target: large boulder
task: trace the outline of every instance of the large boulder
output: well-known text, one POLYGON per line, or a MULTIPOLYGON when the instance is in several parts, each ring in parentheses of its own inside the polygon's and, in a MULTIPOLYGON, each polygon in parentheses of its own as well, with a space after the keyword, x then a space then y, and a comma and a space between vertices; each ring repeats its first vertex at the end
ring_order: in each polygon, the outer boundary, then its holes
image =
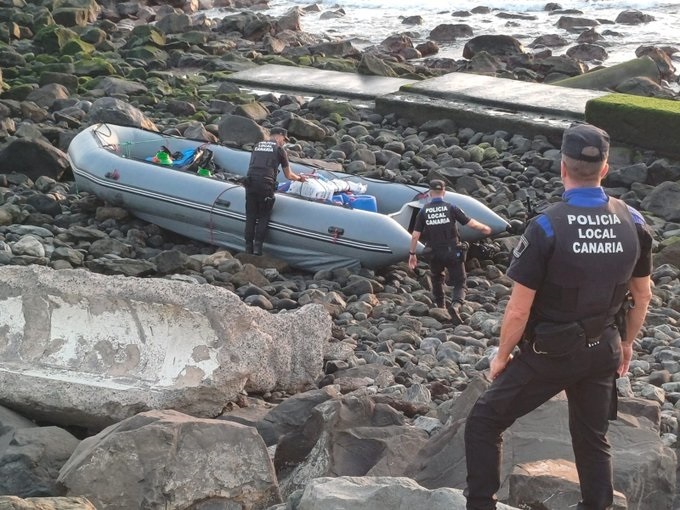
POLYGON ((150 411, 138 415, 106 428, 97 435, 83 440, 59 474, 59 480, 69 496, 86 496, 98 510, 148 508, 179 510, 194 508, 246 508, 254 510, 265 509, 281 501, 274 470, 265 445, 254 428, 220 420, 198 419, 173 411, 150 411))
POLYGON ((295 312, 272 315, 256 307, 248 307, 234 294, 220 287, 166 280, 100 275, 81 270, 56 271, 42 267, 5 266, 0 268, 0 402, 32 418, 49 419, 51 423, 74 424, 94 428, 100 428, 145 410, 171 408, 202 417, 218 416, 228 401, 235 400, 244 389, 254 393, 281 390, 293 393, 310 387, 322 372, 323 351, 331 335, 331 318, 321 305, 305 306, 295 312))
POLYGON ((404 415, 386 404, 374 403, 370 397, 349 395, 342 400, 332 399, 317 405, 303 427, 284 436, 280 439, 275 456, 275 465, 283 493, 287 495, 303 487, 312 479, 324 476, 362 476, 369 474, 384 476, 400 475, 419 449, 425 445, 428 435, 425 431, 405 424, 404 415), (376 474, 370 471, 381 463, 376 474))
POLYGON ((253 120, 244 116, 227 114, 220 119, 218 126, 219 139, 223 142, 237 145, 252 144, 265 140, 266 137, 265 130, 253 120))
POLYGON ((5 174, 16 173, 25 175, 34 181, 45 175, 58 181, 69 167, 69 162, 66 154, 45 140, 41 139, 23 139, 19 138, 9 143, 0 153, 0 173, 5 174))
MULTIPOLYGON (((427 490, 410 479, 397 477, 339 477, 337 478, 318 478, 310 482, 305 488, 296 508, 300 510, 334 509, 351 510, 411 510, 416 509, 439 510, 461 510, 465 508, 465 499, 460 489, 442 488, 434 490, 427 490)), ((503 504, 497 504, 497 510, 510 510, 514 508, 503 504)))
POLYGON ((654 188, 643 200, 641 205, 644 210, 652 213, 668 221, 680 221, 680 210, 677 206, 680 195, 680 183, 676 182, 663 182, 654 188))
POLYGON ((256 425, 258 431, 267 445, 276 445, 281 437, 289 433, 300 430, 309 417, 314 407, 330 399, 335 399, 340 397, 339 387, 335 385, 330 385, 322 388, 294 395, 288 398, 266 414, 256 425))
POLYGON ((518 39, 508 35, 482 35, 470 39, 465 45, 463 51, 463 57, 470 59, 479 52, 484 51, 493 56, 498 57, 508 57, 522 55, 526 52, 522 44, 518 39))
POLYGON ((128 126, 144 128, 149 130, 158 131, 156 125, 137 108, 121 100, 111 97, 105 97, 95 100, 88 113, 87 120, 88 124, 103 123, 110 123, 128 126))
POLYGON ((8 433, 0 439, 0 494, 8 494, 23 497, 58 496, 58 490, 56 482, 59 471, 69 458, 77 446, 79 442, 73 435, 61 428, 51 426, 22 428, 8 433))
POLYGON ((76 497, 62 497, 28 498, 24 499, 14 496, 0 496, 0 510, 97 510, 87 499, 76 497))
MULTIPOLYGON (((652 402, 635 399, 619 399, 619 416, 617 420, 610 422, 608 437, 612 447, 612 456, 614 460, 614 488, 626 496, 630 510, 645 510, 653 508, 671 508, 675 489, 676 454, 662 442, 659 436, 659 405, 652 402)), ((516 421, 504 434, 502 476, 499 498, 504 501, 509 497, 509 479, 515 465, 553 459, 563 459, 573 463, 574 459, 568 427, 569 420, 566 397, 560 394, 529 414, 516 421)), ((478 394, 482 391, 481 384, 470 384, 461 396, 462 400, 444 429, 430 440, 404 472, 405 476, 410 476, 423 486, 431 489, 442 487, 464 488, 466 476, 465 451, 463 439, 465 420, 459 418, 467 415, 478 394)))

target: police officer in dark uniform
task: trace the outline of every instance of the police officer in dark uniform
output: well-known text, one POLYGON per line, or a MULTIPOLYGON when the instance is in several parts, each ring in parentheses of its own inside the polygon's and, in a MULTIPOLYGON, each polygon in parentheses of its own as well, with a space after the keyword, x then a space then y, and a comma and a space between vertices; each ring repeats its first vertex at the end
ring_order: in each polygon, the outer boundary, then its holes
POLYGON ((286 129, 275 127, 270 130, 270 139, 257 143, 252 152, 245 185, 246 189, 246 203, 245 244, 246 253, 258 255, 262 255, 262 247, 270 219, 275 199, 274 194, 276 190, 278 169, 281 167, 287 179, 294 181, 304 181, 304 177, 293 172, 290 167, 286 151, 283 146, 288 139, 286 129))
POLYGON ((565 130, 562 145, 561 175, 565 190, 562 202, 553 205, 531 222, 515 248, 507 274, 515 282, 502 322, 498 353, 491 361, 490 378, 493 382, 471 410, 465 432, 467 467, 467 510, 487 510, 496 508, 495 494, 500 485, 501 435, 513 422, 565 389, 569 403, 569 424, 582 498, 577 508, 584 510, 604 510, 613 503, 612 468, 607 434, 608 420, 616 417, 616 378, 627 373, 632 354, 632 344, 643 323, 651 296, 652 235, 640 213, 619 200, 607 196, 599 184, 608 171, 609 136, 593 125, 581 124, 565 130), (635 303, 618 327, 615 319, 628 290, 635 303), (511 352, 519 343, 520 351, 514 359, 511 352))
POLYGON ((467 225, 488 235, 492 232, 490 227, 470 218, 458 207, 442 200, 445 194, 445 183, 441 180, 432 180, 429 184, 431 201, 421 209, 417 217, 412 235, 409 256, 409 266, 414 269, 417 263, 416 251, 417 244, 422 235, 426 242, 426 248, 429 253, 428 260, 432 274, 432 284, 436 307, 445 308, 444 283, 446 271, 448 271, 448 281, 453 287, 452 303, 450 311, 453 320, 458 323, 462 322, 459 313, 459 307, 464 302, 466 291, 465 250, 459 243, 459 237, 456 222, 467 225))

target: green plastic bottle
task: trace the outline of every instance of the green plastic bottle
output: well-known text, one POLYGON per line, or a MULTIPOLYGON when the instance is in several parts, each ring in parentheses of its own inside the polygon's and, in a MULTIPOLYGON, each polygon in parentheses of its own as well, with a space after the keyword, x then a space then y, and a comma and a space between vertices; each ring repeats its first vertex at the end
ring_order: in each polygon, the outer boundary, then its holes
POLYGON ((156 157, 159 163, 163 165, 172 165, 173 162, 170 156, 167 152, 163 151, 159 151, 156 155, 156 157))

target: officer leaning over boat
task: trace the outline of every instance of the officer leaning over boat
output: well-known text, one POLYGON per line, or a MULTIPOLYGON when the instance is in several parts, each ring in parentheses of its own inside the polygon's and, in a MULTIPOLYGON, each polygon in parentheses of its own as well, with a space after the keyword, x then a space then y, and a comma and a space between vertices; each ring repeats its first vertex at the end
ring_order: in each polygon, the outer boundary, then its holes
POLYGON ((491 234, 491 227, 468 217, 459 207, 444 201, 446 191, 444 180, 432 180, 429 185, 431 201, 421 209, 417 217, 412 235, 409 253, 409 268, 414 269, 417 263, 416 248, 421 236, 426 246, 425 250, 432 275, 432 287, 436 306, 443 309, 446 305, 444 290, 444 280, 448 270, 448 283, 453 286, 452 302, 449 311, 454 322, 463 323, 458 310, 464 302, 466 291, 466 278, 465 265, 466 245, 460 243, 456 222, 478 230, 487 235, 491 234))
POLYGON ((244 236, 246 253, 257 255, 262 255, 262 248, 275 200, 275 193, 277 185, 277 176, 280 166, 283 170, 285 177, 290 180, 304 182, 305 178, 295 173, 291 170, 286 151, 283 146, 288 140, 286 128, 274 127, 270 129, 270 139, 257 143, 252 153, 245 183, 246 191, 246 219, 244 236))
POLYGON ((651 297, 652 241, 651 233, 640 213, 619 200, 608 196, 600 185, 608 170, 609 136, 593 125, 581 124, 565 130, 562 145, 561 176, 565 190, 562 201, 553 205, 531 221, 515 248, 507 274, 514 282, 501 327, 498 353, 491 361, 489 377, 493 382, 472 408, 466 424, 465 437, 467 468, 467 510, 492 510, 496 508, 496 494, 500 485, 502 432, 516 421, 564 389, 568 398, 569 424, 582 498, 577 509, 604 510, 613 503, 612 465, 609 444, 607 440, 608 420, 616 418, 616 378, 627 373, 631 359, 633 342, 643 323, 651 297), (634 304, 622 318, 621 311, 629 292, 634 304), (519 343, 520 351, 513 359, 512 352, 519 343))

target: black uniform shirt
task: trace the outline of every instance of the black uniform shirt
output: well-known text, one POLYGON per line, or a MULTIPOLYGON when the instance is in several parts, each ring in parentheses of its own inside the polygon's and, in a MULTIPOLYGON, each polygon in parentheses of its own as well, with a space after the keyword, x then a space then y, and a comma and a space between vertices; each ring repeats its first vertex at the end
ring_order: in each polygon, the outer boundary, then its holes
POLYGON ((458 240, 458 233, 456 220, 464 226, 471 220, 460 208, 445 201, 441 198, 435 198, 424 207, 420 211, 416 219, 414 230, 422 233, 424 242, 431 247, 450 245, 458 240))
POLYGON ((248 176, 261 179, 276 181, 279 165, 283 168, 289 165, 287 154, 285 150, 274 141, 269 140, 260 142, 254 147, 249 164, 248 176))
MULTIPOLYGON (((545 278, 547 263, 550 257, 554 244, 554 231, 546 215, 540 215, 532 220, 513 251, 513 255, 507 274, 513 280, 533 290, 539 289, 545 278)), ((643 277, 651 274, 652 266, 652 234, 644 219, 638 211, 633 208, 628 207, 636 227, 640 244, 640 254, 632 273, 632 277, 643 277)), ((610 199, 601 187, 594 188, 578 188, 570 190, 564 193, 563 198, 567 203, 579 207, 598 207, 604 205, 610 199)))

